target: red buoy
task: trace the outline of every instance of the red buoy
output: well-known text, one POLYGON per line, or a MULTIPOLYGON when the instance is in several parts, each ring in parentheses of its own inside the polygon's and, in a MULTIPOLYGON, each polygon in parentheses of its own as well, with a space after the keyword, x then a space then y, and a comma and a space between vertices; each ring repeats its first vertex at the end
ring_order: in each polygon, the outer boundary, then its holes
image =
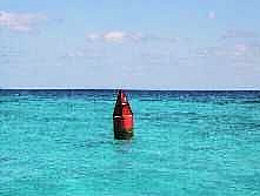
POLYGON ((128 103, 126 95, 120 90, 119 91, 117 97, 117 99, 114 110, 113 117, 114 131, 114 135, 116 139, 130 139, 133 135, 133 113, 131 109, 130 104, 128 103))

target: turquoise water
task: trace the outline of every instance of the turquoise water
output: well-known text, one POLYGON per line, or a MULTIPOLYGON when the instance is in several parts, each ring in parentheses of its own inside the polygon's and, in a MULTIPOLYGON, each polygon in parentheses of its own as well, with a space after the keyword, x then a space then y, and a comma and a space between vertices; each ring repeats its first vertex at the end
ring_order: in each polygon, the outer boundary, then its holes
POLYGON ((0 196, 54 196, 119 195, 218 195, 248 195, 260 195, 260 91, 240 92, 210 92, 146 91, 127 91, 128 95, 135 117, 135 135, 133 139, 128 141, 117 141, 113 138, 112 115, 115 100, 116 92, 107 90, 69 91, 13 91, 1 90, 0 98, 0 196))

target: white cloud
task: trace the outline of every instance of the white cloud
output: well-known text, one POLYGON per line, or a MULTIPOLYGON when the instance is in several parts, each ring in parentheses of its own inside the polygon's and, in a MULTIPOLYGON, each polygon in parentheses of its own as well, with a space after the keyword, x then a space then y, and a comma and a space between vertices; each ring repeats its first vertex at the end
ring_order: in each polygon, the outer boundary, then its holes
POLYGON ((95 41, 100 39, 100 35, 96 33, 91 33, 86 35, 87 40, 91 41, 95 41))
POLYGON ((220 37, 223 39, 233 39, 248 38, 257 38, 259 37, 257 33, 255 32, 240 30, 229 30, 225 32, 224 32, 222 36, 220 37))
POLYGON ((249 49, 249 46, 243 43, 241 44, 236 44, 234 47, 234 55, 242 55, 246 53, 249 49))
POLYGON ((197 57, 206 60, 210 60, 211 62, 220 61, 227 62, 231 65, 237 66, 241 66, 245 67, 245 66, 257 68, 260 61, 260 44, 252 44, 244 42, 240 42, 242 43, 237 43, 229 45, 230 44, 221 44, 217 46, 213 47, 203 48, 197 50, 193 57, 197 57))
POLYGON ((1 11, 0 11, 0 27, 5 27, 13 31, 23 32, 27 32, 33 29, 32 28, 32 27, 39 22, 46 19, 46 16, 45 16, 41 14, 21 13, 1 11))
POLYGON ((108 42, 122 42, 127 36, 127 34, 123 32, 115 31, 110 32, 106 33, 103 35, 103 39, 108 42))
POLYGON ((221 36, 217 45, 212 47, 199 48, 195 53, 195 56, 200 57, 228 57, 230 58, 235 57, 233 58, 240 57, 247 57, 258 58, 260 57, 260 53, 259 40, 258 41, 259 35, 255 32, 254 32, 246 30, 226 30, 221 36), (252 41, 252 37, 254 41, 253 43, 252 41))
POLYGON ((103 34, 95 33, 87 33, 86 37, 88 41, 100 41, 100 40, 105 42, 114 43, 122 43, 126 41, 139 41, 144 38, 143 37, 141 33, 133 33, 121 31, 108 31, 110 32, 102 33, 103 34))
POLYGON ((213 57, 211 56, 220 57, 230 57, 246 55, 250 50, 250 48, 247 44, 241 43, 240 44, 230 45, 222 45, 214 47, 202 48, 198 49, 196 53, 196 56, 201 57, 213 57))
POLYGON ((111 32, 104 33, 102 36, 102 39, 103 37, 104 41, 109 42, 116 42, 120 43, 124 41, 141 41, 139 40, 143 39, 143 35, 140 33, 135 33, 119 31, 109 31, 111 32))
POLYGON ((209 11, 207 17, 210 19, 215 19, 216 18, 216 14, 215 11, 209 11))
POLYGON ((116 31, 115 31, 108 31, 110 32, 102 33, 87 33, 86 35, 86 39, 89 41, 103 41, 109 43, 117 43, 132 42, 147 41, 151 41, 170 42, 176 42, 181 40, 181 38, 174 36, 165 36, 149 34, 144 34, 137 32, 116 31))

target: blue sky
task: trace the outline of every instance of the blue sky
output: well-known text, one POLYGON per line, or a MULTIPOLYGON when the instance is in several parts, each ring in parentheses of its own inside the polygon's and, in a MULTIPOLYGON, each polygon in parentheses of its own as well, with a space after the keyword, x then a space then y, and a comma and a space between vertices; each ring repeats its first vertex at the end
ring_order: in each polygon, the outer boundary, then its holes
POLYGON ((28 0, 0 0, 0 87, 5 88, 120 88, 151 89, 260 89, 260 1, 256 0, 245 1, 241 0, 177 0, 131 0, 127 1, 111 0, 92 1, 84 0, 65 1, 61 0, 46 0, 42 1, 28 0))

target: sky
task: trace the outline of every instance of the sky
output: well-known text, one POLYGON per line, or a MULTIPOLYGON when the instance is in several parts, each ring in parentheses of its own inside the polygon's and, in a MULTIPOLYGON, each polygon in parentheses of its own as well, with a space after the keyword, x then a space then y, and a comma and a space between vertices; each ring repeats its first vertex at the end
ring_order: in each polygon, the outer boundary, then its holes
POLYGON ((91 0, 44 0, 40 1, 30 0, 0 0, 0 88, 96 88, 107 89, 117 88, 140 89, 171 89, 176 90, 199 89, 260 89, 260 0, 254 0, 126 0, 91 0))

